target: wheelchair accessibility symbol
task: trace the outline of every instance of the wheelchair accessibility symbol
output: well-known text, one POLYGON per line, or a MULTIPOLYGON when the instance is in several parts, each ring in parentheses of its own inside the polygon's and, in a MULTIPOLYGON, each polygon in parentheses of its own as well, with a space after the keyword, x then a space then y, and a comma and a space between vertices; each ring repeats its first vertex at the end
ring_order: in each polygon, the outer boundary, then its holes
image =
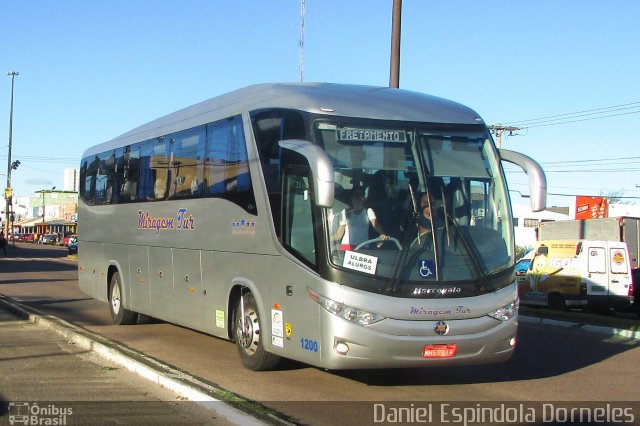
POLYGON ((418 261, 419 273, 422 278, 428 278, 434 275, 435 266, 433 261, 431 260, 420 260, 418 261))

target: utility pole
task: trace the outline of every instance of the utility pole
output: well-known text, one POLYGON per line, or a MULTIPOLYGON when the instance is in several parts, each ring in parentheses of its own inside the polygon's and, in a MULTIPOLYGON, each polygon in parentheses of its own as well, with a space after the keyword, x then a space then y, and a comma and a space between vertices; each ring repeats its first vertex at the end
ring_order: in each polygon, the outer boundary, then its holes
POLYGON ((304 30, 305 8, 305 0, 301 0, 300 11, 300 40, 299 44, 300 48, 300 59, 299 68, 300 78, 300 82, 304 82, 304 30))
POLYGON ((496 144, 498 148, 501 148, 501 140, 503 132, 509 132, 509 136, 511 136, 517 131, 521 130, 521 128, 510 126, 506 126, 499 124, 495 124, 497 125, 492 125, 488 126, 488 128, 492 134, 496 135, 496 144))
POLYGON ((400 57, 401 22, 402 0, 394 0, 393 3, 392 28, 391 47, 390 70, 390 76, 389 87, 394 88, 399 88, 400 57))
POLYGON ((11 71, 6 74, 11 77, 11 85, 10 108, 9 134, 8 155, 7 178, 7 185, 5 193, 6 202, 5 213, 5 238, 9 239, 9 233, 10 211, 12 207, 12 198, 11 177, 12 163, 11 161, 12 145, 13 110, 14 98, 14 82, 15 76, 19 75, 19 73, 15 71, 11 71))

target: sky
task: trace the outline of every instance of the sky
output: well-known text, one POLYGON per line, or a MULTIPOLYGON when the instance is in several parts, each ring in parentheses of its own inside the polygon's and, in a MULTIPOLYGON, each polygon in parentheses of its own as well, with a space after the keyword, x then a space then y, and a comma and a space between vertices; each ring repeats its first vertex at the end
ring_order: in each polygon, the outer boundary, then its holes
MULTIPOLYGON (((12 160, 20 160, 20 167, 11 173, 15 196, 29 196, 41 189, 62 188, 63 168, 78 168, 82 153, 91 146, 106 141, 151 120, 199 102, 251 84, 267 82, 291 82, 300 81, 301 0, 180 0, 112 0, 103 2, 82 0, 3 1, 0 7, 0 83, 0 181, 4 187, 8 151, 11 85, 10 71, 15 71, 12 160)), ((533 1, 491 0, 403 0, 399 87, 451 99, 471 107, 489 124, 501 124, 522 128, 512 135, 503 134, 502 147, 529 155, 544 167, 548 184, 548 206, 569 206, 574 195, 619 195, 628 203, 640 203, 640 137, 640 0, 539 0, 533 1)), ((392 0, 305 0, 303 81, 389 86, 392 0)), ((505 165, 513 203, 526 204, 527 176, 510 165, 505 165)))

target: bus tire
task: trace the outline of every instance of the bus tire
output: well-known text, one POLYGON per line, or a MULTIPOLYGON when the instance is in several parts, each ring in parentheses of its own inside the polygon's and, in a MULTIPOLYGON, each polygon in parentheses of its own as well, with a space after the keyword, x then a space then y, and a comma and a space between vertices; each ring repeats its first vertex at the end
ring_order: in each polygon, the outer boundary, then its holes
POLYGON ((119 273, 115 271, 111 278, 109 288, 109 299, 110 311, 113 323, 119 325, 127 325, 136 323, 138 315, 137 313, 124 308, 122 302, 122 298, 123 290, 119 273))
POLYGON ((263 326, 254 296, 251 292, 247 292, 239 299, 235 311, 234 332, 234 336, 236 344, 242 363, 247 369, 255 371, 264 371, 273 370, 278 364, 280 357, 274 354, 268 352, 264 349, 262 332, 263 326), (241 304, 244 299, 244 330, 241 314, 241 304))

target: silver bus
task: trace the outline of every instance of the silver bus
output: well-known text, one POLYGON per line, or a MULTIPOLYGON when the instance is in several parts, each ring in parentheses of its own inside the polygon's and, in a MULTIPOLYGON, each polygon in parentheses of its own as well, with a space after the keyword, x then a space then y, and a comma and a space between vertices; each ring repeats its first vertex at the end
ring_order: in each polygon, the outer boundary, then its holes
POLYGON ((236 342, 243 365, 252 370, 273 369, 282 357, 329 369, 413 367, 501 362, 512 356, 516 342, 518 301, 514 275, 514 240, 509 197, 501 161, 519 164, 529 175, 532 209, 541 210, 546 203, 546 177, 536 162, 516 152, 497 149, 483 120, 471 109, 447 100, 399 89, 347 85, 302 83, 298 84, 260 84, 222 95, 155 120, 112 140, 88 149, 81 160, 78 226, 80 288, 91 297, 108 302, 114 323, 133 324, 141 313, 236 342), (351 241, 345 243, 345 228, 350 228, 351 241))

